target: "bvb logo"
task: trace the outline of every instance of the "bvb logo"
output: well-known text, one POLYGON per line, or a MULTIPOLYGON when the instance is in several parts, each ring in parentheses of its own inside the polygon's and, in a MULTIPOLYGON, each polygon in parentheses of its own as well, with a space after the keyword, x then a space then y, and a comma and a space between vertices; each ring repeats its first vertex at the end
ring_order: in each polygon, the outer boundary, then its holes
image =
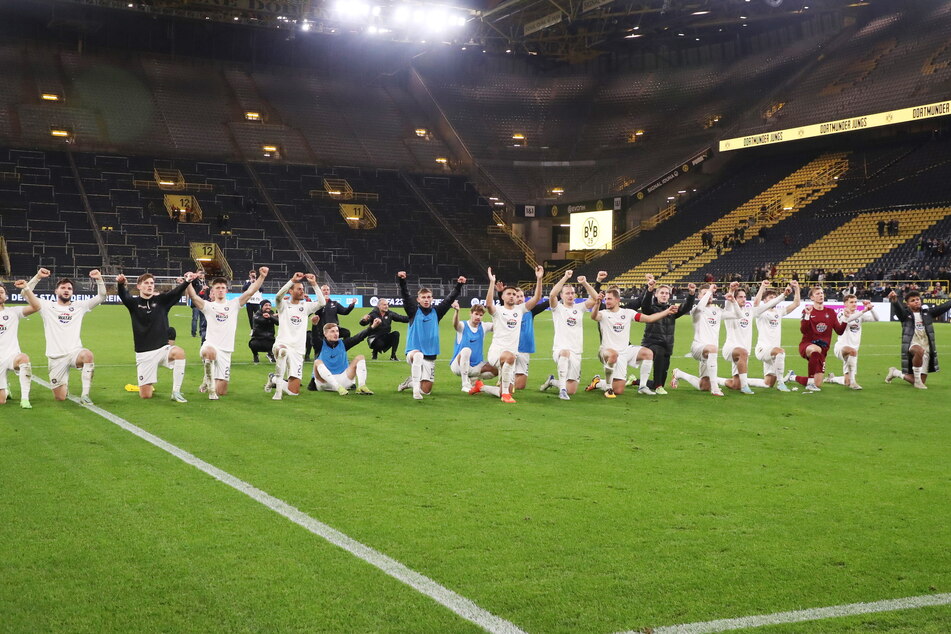
POLYGON ((552 206, 551 211, 552 218, 558 216, 559 211, 557 206, 552 206))
POLYGON ((686 173, 687 172, 690 170, 690 166, 688 164, 684 164, 681 168, 682 172, 686 173))
POLYGON ((598 241, 600 227, 598 222, 594 217, 590 217, 585 220, 583 227, 583 241, 586 246, 593 247, 598 241))
POLYGON ((639 191, 636 196, 639 200, 643 200, 644 196, 644 192, 643 191, 639 191))
POLYGON ((596 211, 600 211, 604 210, 604 206, 603 201, 599 199, 596 203, 596 211))

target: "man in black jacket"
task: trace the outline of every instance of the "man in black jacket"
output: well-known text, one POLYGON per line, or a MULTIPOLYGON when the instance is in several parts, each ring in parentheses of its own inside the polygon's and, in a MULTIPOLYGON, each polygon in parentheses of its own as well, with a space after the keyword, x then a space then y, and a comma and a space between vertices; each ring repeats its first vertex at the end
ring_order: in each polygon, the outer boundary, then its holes
POLYGON ((253 360, 255 364, 259 363, 259 353, 264 352, 270 362, 276 361, 271 353, 275 340, 275 328, 279 322, 279 317, 273 312, 270 300, 263 300, 260 304, 259 308, 254 314, 252 321, 252 334, 248 345, 253 354, 253 360))
MULTIPOLYGON (((339 324, 339 315, 348 315, 354 308, 357 299, 352 298, 346 308, 338 302, 331 299, 331 290, 328 284, 324 284, 319 288, 326 302, 324 306, 315 313, 316 319, 312 319, 313 328, 307 341, 305 356, 305 361, 309 361, 311 349, 317 349, 324 338, 323 327, 328 324, 339 324)), ((351 334, 348 328, 339 327, 340 339, 347 339, 351 334)))
POLYGON ((912 290, 905 295, 905 304, 903 306, 895 290, 889 293, 888 298, 892 303, 894 314, 902 324, 902 370, 890 367, 885 379, 886 383, 891 383, 894 378, 902 378, 918 389, 927 389, 926 382, 928 374, 939 371, 933 320, 951 309, 951 300, 927 309, 923 308, 920 292, 912 290))
MULTIPOLYGON (((690 282, 686 299, 675 314, 663 318, 655 322, 646 324, 641 345, 652 350, 654 354, 653 380, 648 382, 648 387, 658 394, 663 395, 668 394, 664 388, 667 378, 674 342, 676 319, 689 313, 696 299, 696 285, 690 282)), ((653 275, 647 275, 647 290, 643 293, 639 309, 643 314, 654 314, 668 309, 672 289, 666 285, 657 286, 653 275)))
POLYGON ((385 353, 388 349, 391 353, 390 360, 398 360, 397 354, 400 338, 400 332, 392 330, 392 322, 408 323, 409 317, 390 311, 387 299, 380 299, 376 307, 359 321, 360 325, 366 326, 379 319, 381 323, 378 327, 371 329, 368 339, 368 344, 372 352, 372 359, 376 360, 379 352, 385 353))

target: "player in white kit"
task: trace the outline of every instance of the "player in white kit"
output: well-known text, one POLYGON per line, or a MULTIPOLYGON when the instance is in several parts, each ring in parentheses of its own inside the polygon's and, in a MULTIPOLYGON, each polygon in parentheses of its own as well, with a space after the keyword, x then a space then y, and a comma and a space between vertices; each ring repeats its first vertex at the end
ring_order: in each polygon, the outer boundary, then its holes
POLYGON ((272 353, 276 360, 276 371, 269 375, 265 388, 266 393, 274 390, 273 400, 281 400, 284 393, 295 396, 299 395, 309 322, 309 317, 325 304, 325 299, 317 284, 316 275, 297 272, 277 293, 276 299, 279 327, 272 353), (305 278, 314 290, 315 301, 306 303, 303 282, 305 278), (284 297, 289 292, 289 298, 284 297))
POLYGON ((32 367, 29 357, 20 350, 18 339, 18 326, 21 319, 41 310, 40 302, 24 280, 17 280, 14 285, 28 302, 28 306, 5 306, 8 298, 5 286, 0 285, 0 404, 6 404, 9 391, 7 374, 10 370, 18 375, 20 387, 20 406, 24 409, 32 409, 29 398, 32 376, 32 367))
POLYGON ((753 322, 753 307, 747 303, 745 289, 740 288, 738 282, 730 282, 730 292, 726 294, 723 315, 723 321, 727 334, 722 350, 722 356, 725 361, 730 361, 732 366, 731 378, 727 379, 717 378, 718 385, 728 387, 749 395, 753 394, 748 382, 748 365, 752 344, 753 322))
POLYGON ((697 389, 703 391, 709 391, 715 396, 724 396, 717 382, 717 355, 720 327, 723 310, 710 302, 717 289, 715 284, 702 286, 700 297, 691 311, 694 328, 694 337, 691 347, 691 356, 699 362, 699 377, 674 368, 671 384, 672 389, 677 389, 680 379, 684 380, 697 389))
POLYGON ((549 298, 554 323, 553 358, 556 363, 558 373, 557 378, 552 374, 539 390, 544 391, 553 385, 559 389, 559 399, 570 400, 570 396, 576 392, 581 372, 581 356, 583 352, 583 322, 584 313, 590 310, 599 301, 597 292, 587 281, 586 276, 580 276, 576 279, 590 295, 581 306, 575 304, 576 293, 573 286, 566 283, 573 276, 573 270, 567 270, 551 291, 549 298))
MULTIPOLYGON (((94 372, 94 356, 92 352, 84 348, 80 338, 82 322, 85 314, 100 304, 106 298, 106 286, 100 272, 97 268, 88 275, 97 282, 97 295, 89 300, 72 302, 74 291, 72 280, 65 278, 58 281, 55 289, 56 301, 40 300, 41 306, 40 315, 43 321, 51 387, 56 401, 64 401, 68 396, 69 368, 80 369, 82 387, 80 403, 84 405, 93 405, 90 396, 91 384, 94 372)), ((31 291, 40 280, 49 277, 50 272, 42 267, 29 283, 31 291)))
POLYGON ((491 268, 487 268, 489 281, 486 300, 486 309, 493 318, 494 327, 492 341, 488 352, 487 363, 498 369, 500 376, 500 399, 506 403, 515 403, 512 393, 515 387, 515 367, 517 359, 522 320, 525 313, 532 310, 540 300, 542 295, 542 279, 544 275, 543 267, 535 266, 536 284, 533 296, 523 303, 518 303, 518 293, 516 287, 505 287, 501 294, 502 306, 495 306, 495 284, 496 280, 491 268))
POLYGON ((234 350, 235 335, 241 309, 250 298, 258 293, 269 271, 269 267, 260 267, 258 276, 240 296, 231 300, 227 299, 228 283, 225 278, 219 277, 212 280, 208 301, 201 299, 190 284, 186 287, 186 291, 194 306, 205 316, 207 325, 205 340, 200 349, 204 372, 199 392, 203 393, 207 392, 210 400, 218 400, 220 396, 227 394, 230 377, 231 356, 234 350))
POLYGON ((781 327, 783 316, 792 313, 800 305, 801 301, 798 282, 793 279, 781 294, 769 286, 769 281, 764 279, 754 299, 754 316, 758 334, 754 354, 757 359, 763 363, 764 379, 749 379, 750 386, 770 388, 774 386, 780 391, 789 392, 785 382, 785 353, 781 343, 781 327), (782 310, 775 307, 791 293, 794 297, 793 302, 782 310))
POLYGON ((833 349, 834 355, 843 362, 842 376, 836 376, 830 372, 830 382, 846 386, 854 390, 861 390, 862 388, 855 379, 857 372, 857 355, 861 343, 862 323, 868 321, 877 321, 878 317, 872 307, 872 302, 867 300, 863 302, 864 311, 859 312, 857 308, 858 299, 854 294, 849 294, 844 297, 844 308, 838 311, 839 320, 848 324, 843 334, 838 336, 833 349))
POLYGON ((601 338, 599 357, 604 366, 605 379, 595 382, 591 389, 602 389, 607 398, 613 398, 624 392, 627 375, 627 367, 640 368, 640 386, 637 393, 649 395, 656 394, 647 385, 653 366, 653 351, 647 347, 638 346, 630 344, 630 331, 633 321, 650 323, 676 313, 680 306, 672 306, 665 310, 650 315, 641 313, 632 309, 622 308, 620 294, 616 288, 611 288, 604 294, 605 310, 600 310, 600 301, 596 302, 591 313, 591 318, 599 323, 601 338))

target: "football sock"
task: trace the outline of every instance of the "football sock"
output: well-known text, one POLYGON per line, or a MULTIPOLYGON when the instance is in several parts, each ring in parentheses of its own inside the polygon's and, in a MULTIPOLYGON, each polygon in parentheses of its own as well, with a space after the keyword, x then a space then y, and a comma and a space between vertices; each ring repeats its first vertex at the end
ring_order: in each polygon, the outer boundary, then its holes
POLYGON ((81 395, 88 396, 90 392, 92 379, 93 377, 95 365, 94 363, 85 363, 81 369, 81 388, 82 390, 81 395))
POLYGON ((700 377, 685 373, 680 373, 679 378, 686 381, 697 390, 701 390, 700 381, 700 377))
POLYGON ((511 389, 511 385, 514 381, 514 363, 503 363, 500 374, 502 393, 510 393, 511 389))
POLYGON ((748 385, 752 387, 767 388, 769 387, 764 379, 759 379, 753 378, 755 379, 748 379, 748 385))
POLYGON ((412 361, 411 366, 411 372, 412 386, 414 391, 420 391, 420 385, 423 369, 423 357, 422 353, 417 352, 412 361))
POLYGON ((173 392, 180 392, 184 379, 185 369, 186 363, 185 359, 176 359, 172 361, 173 385, 173 392))
POLYGON ((362 386, 366 384, 367 374, 367 369, 365 360, 358 360, 356 367, 356 380, 358 386, 362 386))
POLYGON ((749 374, 745 373, 738 374, 741 389, 744 387, 748 387, 749 383, 748 375, 749 374))
POLYGON ((777 380, 782 381, 785 376, 785 360, 786 356, 784 352, 779 354, 775 355, 773 363, 776 371, 777 380))
POLYGON ((500 397, 502 393, 502 388, 498 386, 487 385, 483 385, 482 391, 486 393, 496 397, 500 397))
POLYGON ((557 374, 558 382, 556 385, 559 389, 563 389, 567 382, 570 361, 568 357, 563 356, 559 356, 557 362, 557 374))
POLYGON ((653 359, 646 359, 640 362, 640 387, 647 387, 649 379, 653 369, 653 359))
POLYGON ((32 376, 32 368, 30 363, 24 363, 19 366, 19 381, 21 392, 21 400, 28 400, 30 392, 32 376))
POLYGON ((317 366, 317 372, 324 381, 324 382, 335 390, 339 388, 340 386, 336 379, 330 370, 325 364, 322 363, 317 366))

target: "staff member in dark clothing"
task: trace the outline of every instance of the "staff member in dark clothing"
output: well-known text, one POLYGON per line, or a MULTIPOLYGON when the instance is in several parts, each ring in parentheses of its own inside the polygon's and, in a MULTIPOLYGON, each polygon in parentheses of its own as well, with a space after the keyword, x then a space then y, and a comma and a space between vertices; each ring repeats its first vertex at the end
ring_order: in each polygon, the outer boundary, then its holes
POLYGON ((312 319, 313 327, 307 342, 305 353, 305 361, 309 361, 311 350, 318 348, 323 339, 323 327, 327 324, 338 324, 340 338, 345 339, 351 336, 350 330, 339 326, 339 315, 347 315, 354 309, 356 298, 352 298, 346 308, 338 302, 330 298, 331 292, 330 286, 325 284, 320 287, 325 299, 325 305, 315 313, 317 320, 312 319))
POLYGON ((372 359, 376 360, 379 353, 385 353, 388 349, 391 353, 390 360, 398 360, 397 354, 400 338, 400 332, 392 330, 392 322, 408 323, 409 318, 389 310, 388 300, 380 299, 376 307, 368 314, 361 319, 359 323, 364 326, 373 323, 374 319, 379 319, 381 323, 378 327, 371 329, 368 339, 368 344, 372 352, 372 359))
MULTIPOLYGON (((262 299, 262 293, 259 291, 253 294, 246 304, 246 309, 249 321, 249 324, 253 332, 254 326, 254 316, 260 306, 262 299)), ((244 283, 242 287, 242 293, 252 286, 257 278, 257 271, 251 270, 248 278, 244 283)))
MULTIPOLYGON (((641 345, 652 350, 654 355, 653 380, 648 380, 648 387, 658 394, 666 394, 664 387, 667 377, 674 345, 675 321, 680 317, 689 313, 696 299, 696 284, 689 283, 687 299, 680 306, 677 312, 652 323, 646 323, 641 345)), ((657 286, 653 276, 647 275, 647 289, 642 296, 639 311, 645 314, 654 314, 668 309, 671 289, 668 285, 657 286)))
POLYGON ((260 304, 259 310, 255 312, 252 324, 252 334, 248 345, 253 354, 253 360, 255 364, 259 363, 259 353, 264 352, 270 362, 276 362, 271 352, 275 341, 275 327, 279 322, 279 317, 273 312, 270 300, 263 300, 260 304))
POLYGON ((147 273, 140 276, 137 281, 138 296, 131 296, 126 287, 126 276, 120 275, 116 278, 118 296, 130 313, 132 324, 139 392, 141 399, 152 398, 154 385, 157 381, 157 370, 160 365, 172 369, 173 381, 171 400, 183 403, 187 402, 181 392, 185 369, 185 353, 182 348, 169 344, 169 330, 168 313, 172 306, 179 302, 193 276, 190 272, 173 290, 163 293, 156 293, 154 275, 147 273))

